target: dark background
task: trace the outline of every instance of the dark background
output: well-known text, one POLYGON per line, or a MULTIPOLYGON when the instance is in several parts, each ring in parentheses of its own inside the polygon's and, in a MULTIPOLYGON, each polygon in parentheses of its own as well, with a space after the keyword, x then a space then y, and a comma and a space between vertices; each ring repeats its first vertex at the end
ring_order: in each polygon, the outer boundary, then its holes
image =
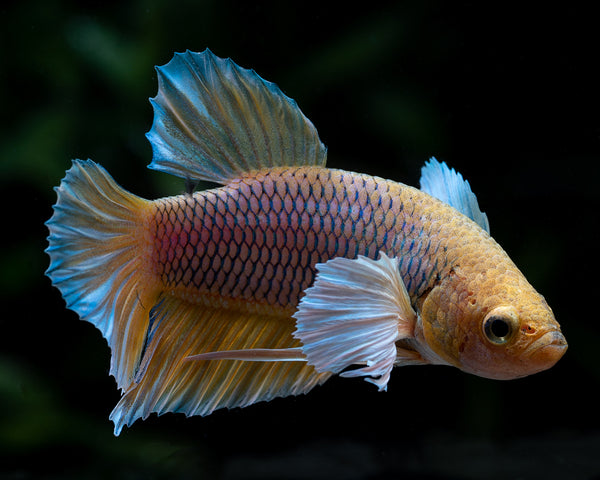
POLYGON ((492 6, 486 2, 376 2, 352 4, 212 1, 54 2, 38 1, 3 3, 0 37, 0 185, 3 201, 0 264, 0 478, 106 478, 343 479, 600 478, 600 420, 597 391, 600 377, 597 268, 600 136, 598 55, 600 44, 597 14, 573 2, 553 7, 492 6), (156 95, 157 81, 153 65, 167 63, 174 52, 207 48, 277 83, 312 120, 329 150, 329 166, 373 174, 417 185, 421 165, 431 154, 457 168, 470 182, 490 220, 492 233, 554 309, 570 345, 567 355, 550 371, 517 381, 501 382, 477 378, 447 367, 408 367, 394 371, 386 394, 362 381, 336 378, 305 396, 284 399, 198 418, 170 415, 138 422, 115 439, 108 416, 120 396, 109 372, 109 351, 98 330, 69 311, 43 274, 47 264, 44 220, 49 219, 57 185, 73 158, 90 158, 102 164, 126 189, 150 199, 183 192, 183 181, 145 168, 152 155, 144 134, 151 126, 152 111, 147 98, 156 95))

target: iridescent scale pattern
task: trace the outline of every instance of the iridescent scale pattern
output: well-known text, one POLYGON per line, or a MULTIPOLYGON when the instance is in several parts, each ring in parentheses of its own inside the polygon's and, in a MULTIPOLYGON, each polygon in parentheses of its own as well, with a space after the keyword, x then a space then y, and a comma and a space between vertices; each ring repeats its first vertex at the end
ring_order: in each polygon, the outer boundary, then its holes
POLYGON ((401 258, 400 269, 409 292, 415 296, 426 289, 440 268, 438 251, 440 244, 434 221, 424 222, 422 213, 428 208, 440 208, 429 197, 410 187, 376 177, 320 167, 286 167, 250 174, 224 187, 191 194, 156 200, 154 233, 156 267, 166 290, 178 291, 189 299, 227 306, 228 300, 241 301, 246 305, 292 308, 296 306, 303 291, 314 281, 315 264, 339 256, 354 258, 361 254, 376 259, 379 251, 401 258))

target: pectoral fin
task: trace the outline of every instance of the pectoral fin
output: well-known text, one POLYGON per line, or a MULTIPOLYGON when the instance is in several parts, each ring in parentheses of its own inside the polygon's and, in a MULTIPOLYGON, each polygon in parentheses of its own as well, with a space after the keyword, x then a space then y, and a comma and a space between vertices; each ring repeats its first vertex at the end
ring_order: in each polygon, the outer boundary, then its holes
POLYGON ((399 261, 382 253, 378 261, 361 256, 355 259, 335 258, 323 264, 317 264, 318 273, 313 286, 307 290, 295 314, 297 330, 293 335, 303 343, 302 350, 308 361, 319 372, 339 373, 352 365, 366 365, 361 368, 344 372, 340 376, 348 377, 365 376, 365 380, 378 386, 380 390, 385 390, 397 356, 396 340, 412 337, 416 316, 398 269, 399 261))

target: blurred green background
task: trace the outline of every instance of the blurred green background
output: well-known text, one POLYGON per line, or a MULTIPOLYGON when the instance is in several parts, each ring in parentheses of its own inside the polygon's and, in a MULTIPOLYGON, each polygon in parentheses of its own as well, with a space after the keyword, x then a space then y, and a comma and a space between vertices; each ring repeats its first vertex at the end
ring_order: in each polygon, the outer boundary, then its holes
POLYGON ((4 208, 0 255, 0 294, 4 311, 0 318, 0 478, 144 478, 293 479, 600 478, 600 422, 598 404, 600 328, 596 310, 600 137, 598 53, 600 41, 595 9, 575 3, 541 8, 479 2, 373 2, 369 5, 298 2, 165 1, 89 2, 39 1, 3 2, 0 38, 0 183, 4 208), (148 98, 157 93, 154 65, 168 63, 174 51, 209 49, 278 84, 312 120, 329 149, 329 166, 374 174, 416 185, 422 164, 431 154, 455 167, 468 178, 490 220, 492 233, 554 309, 571 347, 562 361, 550 371, 517 381, 499 382, 477 378, 446 367, 409 367, 394 371, 386 394, 361 381, 336 378, 305 396, 187 419, 181 415, 154 416, 113 437, 108 415, 120 396, 109 373, 109 351, 100 333, 69 310, 43 273, 47 265, 44 221, 50 217, 56 187, 73 158, 91 158, 104 166, 126 188, 149 199, 183 192, 183 181, 146 169, 152 154, 144 135, 153 120, 148 98))

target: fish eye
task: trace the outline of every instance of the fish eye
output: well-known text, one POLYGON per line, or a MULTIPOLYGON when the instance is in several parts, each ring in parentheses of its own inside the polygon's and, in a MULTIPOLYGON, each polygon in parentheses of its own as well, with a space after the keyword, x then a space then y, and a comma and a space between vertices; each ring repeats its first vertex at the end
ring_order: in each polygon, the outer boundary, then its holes
POLYGON ((499 307, 488 314, 484 320, 483 325, 483 330, 486 338, 493 344, 500 345, 507 343, 518 329, 519 325, 518 319, 514 311, 505 307, 499 307))

